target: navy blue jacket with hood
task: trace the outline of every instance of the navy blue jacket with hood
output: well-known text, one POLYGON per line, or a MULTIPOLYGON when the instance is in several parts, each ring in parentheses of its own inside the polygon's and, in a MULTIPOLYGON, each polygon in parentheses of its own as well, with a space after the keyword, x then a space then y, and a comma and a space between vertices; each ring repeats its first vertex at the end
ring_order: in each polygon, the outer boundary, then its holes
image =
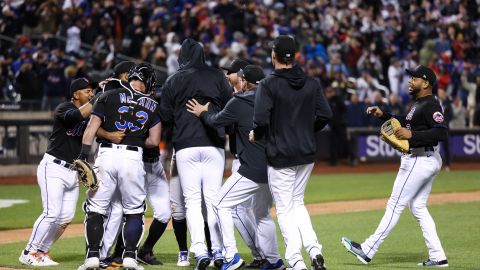
POLYGON ((225 142, 225 133, 224 128, 218 129, 208 127, 197 117, 193 114, 187 111, 186 106, 187 101, 194 98, 202 104, 209 102, 211 107, 216 111, 222 110, 232 95, 231 88, 224 74, 221 70, 206 65, 204 53, 202 46, 197 42, 192 39, 187 39, 183 41, 178 58, 179 66, 178 71, 168 77, 162 89, 160 108, 160 116, 163 125, 169 126, 173 126, 173 140, 174 148, 178 151, 185 148, 193 147, 212 146, 224 148, 225 142))

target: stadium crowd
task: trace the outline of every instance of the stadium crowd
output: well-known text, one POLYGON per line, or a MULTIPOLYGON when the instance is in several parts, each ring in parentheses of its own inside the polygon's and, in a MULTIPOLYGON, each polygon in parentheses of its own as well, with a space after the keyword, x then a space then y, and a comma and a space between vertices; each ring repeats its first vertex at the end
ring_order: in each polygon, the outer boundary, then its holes
POLYGON ((479 63, 480 33, 479 6, 475 0, 428 0, 406 1, 381 0, 351 1, 286 1, 264 0, 176 1, 148 0, 140 1, 118 0, 95 1, 89 0, 8 0, 0 2, 0 83, 3 99, 28 104, 40 104, 43 110, 51 109, 62 100, 68 97, 68 85, 72 79, 84 76, 98 81, 110 75, 111 69, 119 60, 119 54, 154 64, 162 81, 178 68, 177 57, 181 41, 187 36, 202 42, 208 65, 219 67, 225 66, 238 57, 246 58, 264 67, 267 72, 271 69, 269 41, 280 34, 295 36, 299 46, 297 61, 309 74, 317 78, 323 86, 335 116, 330 125, 333 130, 342 130, 348 127, 379 126, 381 122, 365 117, 365 107, 373 105, 398 113, 406 112, 409 101, 406 68, 413 68, 418 64, 429 66, 437 72, 439 82, 436 91, 444 106, 446 117, 453 129, 480 126, 480 67, 479 63))

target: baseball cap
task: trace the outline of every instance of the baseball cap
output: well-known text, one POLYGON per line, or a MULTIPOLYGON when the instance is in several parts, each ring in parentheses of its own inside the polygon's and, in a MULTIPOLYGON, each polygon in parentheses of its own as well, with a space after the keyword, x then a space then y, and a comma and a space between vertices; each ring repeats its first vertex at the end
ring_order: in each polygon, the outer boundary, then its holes
POLYGON ((412 69, 406 69, 406 72, 413 77, 415 77, 423 79, 429 82, 429 83, 432 87, 433 88, 436 84, 436 80, 437 82, 436 76, 433 70, 429 68, 422 65, 418 65, 415 69, 411 70, 412 69))
POLYGON ((237 74, 240 77, 244 79, 248 82, 255 84, 259 84, 262 79, 265 78, 265 75, 261 67, 260 67, 256 65, 247 65, 246 67, 238 71, 237 74))
POLYGON ((129 72, 131 68, 135 66, 135 63, 131 61, 123 61, 114 66, 113 71, 114 72, 113 76, 117 76, 123 73, 125 73, 129 72))
POLYGON ((80 78, 73 80, 70 86, 70 93, 72 94, 77 91, 91 87, 93 89, 95 89, 97 87, 98 83, 94 82, 90 82, 87 78, 81 77, 83 78, 80 78))
POLYGON ((249 65, 249 62, 243 59, 239 58, 237 58, 231 62, 229 66, 223 67, 221 68, 227 71, 227 75, 234 73, 236 73, 241 69, 249 65))
POLYGON ((297 51, 297 45, 295 41, 292 37, 285 35, 281 35, 276 38, 275 39, 271 45, 273 50, 277 56, 281 58, 281 59, 292 60, 295 58, 295 54, 297 51))

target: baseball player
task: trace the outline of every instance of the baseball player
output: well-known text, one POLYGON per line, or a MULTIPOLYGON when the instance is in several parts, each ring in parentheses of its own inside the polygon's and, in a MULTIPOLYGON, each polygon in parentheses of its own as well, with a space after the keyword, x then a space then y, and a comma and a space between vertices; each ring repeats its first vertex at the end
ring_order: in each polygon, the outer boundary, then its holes
POLYGON ((257 229, 257 242, 262 252, 267 261, 260 269, 281 269, 286 268, 279 254, 276 239, 276 228, 270 213, 272 205, 272 198, 267 183, 267 165, 265 153, 265 145, 262 140, 251 144, 248 140, 248 134, 252 127, 253 109, 257 83, 265 77, 261 67, 253 65, 249 65, 239 71, 239 75, 244 93, 239 92, 230 100, 222 111, 216 114, 208 110, 209 104, 201 105, 194 99, 187 103, 188 110, 201 118, 204 122, 213 127, 222 127, 235 124, 236 147, 239 159, 241 164, 237 171, 223 185, 214 203, 214 209, 218 217, 226 253, 225 257, 226 261, 221 270, 233 270, 241 267, 245 264, 238 253, 234 235, 232 213, 236 206, 253 199, 253 204, 257 229))
POLYGON ((20 263, 35 266, 53 266, 58 264, 49 257, 48 252, 51 246, 62 234, 74 216, 78 197, 78 184, 75 171, 70 169, 71 164, 80 152, 82 138, 92 107, 93 89, 95 85, 84 78, 73 80, 70 87, 72 99, 62 103, 55 109, 53 130, 49 138, 49 144, 46 152, 37 169, 37 180, 41 191, 43 211, 35 223, 32 232, 29 242, 19 258, 20 263))
MULTIPOLYGON (((160 160, 160 152, 158 147, 143 149, 143 160, 146 173, 145 180, 145 184, 148 202, 153 209, 153 221, 150 226, 148 236, 142 247, 139 248, 137 259, 141 262, 148 265, 156 265, 163 264, 153 256, 153 247, 163 234, 170 219, 171 213, 169 199, 169 188, 165 173, 160 160)), ((110 212, 104 223, 105 230, 103 240, 103 245, 101 251, 101 266, 105 267, 117 267, 121 266, 121 257, 124 250, 123 237, 119 234, 123 220, 123 208, 121 202, 121 198, 114 195, 110 212), (109 251, 115 241, 118 233, 118 238, 114 253, 111 257, 108 257, 109 251)), ((121 143, 120 139, 117 143, 121 143)))
POLYGON ((183 193, 185 199, 187 223, 191 238, 191 244, 190 251, 194 253, 196 260, 195 269, 203 270, 209 265, 211 260, 206 247, 201 203, 203 194, 207 210, 208 220, 213 249, 216 256, 215 260, 220 264, 224 261, 221 252, 221 238, 212 207, 212 201, 219 191, 223 176, 225 158, 224 149, 224 130, 205 127, 200 120, 186 110, 185 105, 189 99, 195 98, 201 102, 210 102, 217 111, 223 108, 231 96, 228 83, 220 70, 205 65, 205 58, 202 46, 191 38, 183 41, 179 56, 180 69, 168 78, 163 87, 160 110, 161 119, 164 124, 173 125, 173 142, 176 153, 177 168, 183 193))
POLYGON ((311 260, 312 270, 326 269, 322 252, 322 245, 319 244, 308 213, 304 203, 304 194, 308 179, 314 166, 316 148, 315 131, 320 130, 327 124, 332 114, 325 97, 318 82, 305 74, 299 66, 293 64, 297 46, 295 40, 291 37, 281 35, 274 40, 271 56, 275 70, 272 74, 260 82, 255 99, 254 114, 254 129, 251 133, 251 141, 259 140, 265 137, 268 166, 268 181, 276 206, 278 221, 286 246, 285 258, 293 269, 307 269, 301 253, 302 242, 311 260))
MULTIPOLYGON (((121 259, 124 248, 123 245, 123 241, 120 232, 121 225, 123 222, 123 208, 121 204, 121 199, 117 190, 111 200, 109 215, 108 213, 104 221, 104 233, 102 243, 103 243, 100 256, 102 266, 106 267, 107 265, 114 266, 121 266, 121 259), (108 257, 109 252, 116 240, 118 243, 112 256, 108 257)), ((135 63, 131 61, 123 61, 114 66, 112 77, 101 82, 100 83, 97 89, 97 93, 101 92, 102 93, 122 87, 121 81, 128 81, 128 73, 135 65, 135 63)), ((103 136, 103 129, 99 128, 96 135, 99 137, 104 138, 114 143, 119 143, 122 141, 125 134, 122 132, 116 131, 117 137, 107 137, 103 136)))
POLYGON ((85 207, 86 216, 85 223, 87 246, 87 254, 84 264, 80 266, 79 270, 99 267, 99 260, 101 243, 103 236, 103 220, 109 209, 112 196, 116 189, 120 191, 125 219, 122 234, 125 245, 125 250, 123 254, 123 267, 134 269, 144 269, 136 261, 137 248, 143 233, 143 216, 145 208, 144 200, 146 196, 145 185, 145 171, 142 156, 142 147, 158 147, 161 129, 158 114, 158 103, 148 95, 155 84, 155 77, 153 69, 148 64, 141 64, 134 67, 129 74, 129 84, 122 84, 122 88, 110 91, 102 95, 95 104, 91 117, 82 140, 82 147, 79 158, 86 159, 88 155, 97 130, 101 127, 107 131, 123 131, 127 133, 120 144, 116 144, 104 139, 101 140, 99 152, 95 162, 97 177, 103 181, 97 190, 88 192, 85 207))
MULTIPOLYGON (((146 174, 146 186, 147 198, 153 209, 153 214, 154 220, 150 226, 148 236, 144 244, 139 250, 137 258, 141 262, 150 265, 157 265, 162 263, 155 258, 152 251, 155 244, 164 232, 167 226, 171 213, 169 205, 169 188, 163 167, 159 159, 160 152, 157 146, 153 148, 144 148, 143 153, 143 158, 146 174)), ((120 197, 117 191, 113 197, 111 203, 111 209, 104 222, 105 229, 100 257, 102 266, 106 268, 108 266, 117 267, 121 266, 121 259, 124 248, 122 236, 123 235, 119 234, 123 220, 123 208, 120 197), (117 243, 114 251, 111 257, 108 256, 109 252, 115 241, 117 238, 117 243)), ((119 79, 128 79, 129 72, 124 76, 124 70, 130 66, 134 62, 122 62, 114 68, 115 74, 119 74, 119 79)), ((111 86, 121 86, 121 80, 112 80, 108 81, 104 88, 104 91, 115 89, 111 86)), ((114 140, 106 138, 114 143, 120 143, 123 137, 114 140)), ((134 69, 131 69, 133 75, 134 69)))
MULTIPOLYGON (((256 223, 253 211, 252 210, 252 199, 250 199, 241 204, 237 205, 232 212, 233 221, 237 230, 244 241, 250 249, 251 253, 253 256, 253 261, 245 266, 247 268, 258 268, 263 265, 266 261, 262 256, 255 242, 256 236, 256 223)), ((233 93, 238 93, 243 92, 242 88, 242 84, 237 74, 242 69, 249 65, 249 61, 239 58, 237 58, 231 62, 229 66, 221 68, 226 71, 226 77, 233 89, 233 93)), ((233 132, 229 132, 229 145, 230 151, 235 158, 233 159, 231 171, 232 175, 236 173, 240 165, 236 149, 236 138, 233 132)), ((235 125, 231 127, 226 130, 235 130, 235 125)))
POLYGON ((434 179, 441 169, 442 161, 438 147, 438 142, 447 139, 448 131, 446 126, 442 107, 436 97, 432 95, 432 89, 436 83, 436 75, 430 68, 420 65, 413 70, 407 69, 406 72, 411 75, 408 85, 409 94, 416 100, 407 116, 397 116, 383 111, 375 106, 367 108, 367 113, 383 120, 387 120, 392 117, 397 118, 403 126, 395 132, 395 136, 400 139, 405 139, 409 141, 410 150, 408 154, 402 155, 400 168, 394 183, 392 192, 388 201, 385 213, 375 232, 362 243, 355 242, 345 237, 341 238, 343 245, 364 264, 368 264, 374 256, 383 242, 397 223, 404 208, 408 206, 421 227, 429 253, 429 258, 417 265, 422 266, 448 267, 448 262, 436 231, 436 226, 426 206, 434 179))

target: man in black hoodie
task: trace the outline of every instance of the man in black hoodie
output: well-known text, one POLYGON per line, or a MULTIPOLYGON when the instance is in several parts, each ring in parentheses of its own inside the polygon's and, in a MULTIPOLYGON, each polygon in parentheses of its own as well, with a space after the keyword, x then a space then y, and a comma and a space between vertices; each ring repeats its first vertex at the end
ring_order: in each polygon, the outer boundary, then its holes
POLYGON ((207 210, 208 221, 215 259, 222 262, 221 253, 221 240, 216 218, 212 209, 212 203, 220 189, 223 177, 225 157, 224 151, 225 133, 224 129, 214 129, 206 126, 196 117, 185 109, 186 102, 193 98, 202 103, 210 102, 213 109, 218 112, 222 109, 231 97, 231 89, 222 71, 205 65, 204 52, 200 44, 191 39, 187 39, 182 43, 178 60, 180 66, 178 71, 170 76, 163 86, 160 110, 161 121, 165 125, 173 125, 173 143, 176 153, 176 163, 181 185, 185 199, 187 222, 191 237, 191 244, 190 251, 195 253, 196 261, 195 269, 203 270, 209 265, 210 259, 205 243, 204 226, 201 205, 203 193, 207 210))
POLYGON ((280 256, 276 239, 276 228, 270 213, 273 201, 267 183, 267 162, 265 152, 265 140, 260 140, 254 143, 248 142, 248 134, 252 126, 255 94, 259 81, 265 77, 262 69, 258 66, 249 65, 238 72, 243 92, 239 92, 230 100, 222 111, 217 113, 209 108, 209 104, 201 105, 194 98, 187 103, 188 111, 201 118, 207 125, 217 128, 235 125, 234 133, 238 158, 241 165, 223 185, 214 203, 214 209, 218 217, 224 245, 226 252, 225 257, 226 261, 221 270, 232 270, 240 268, 244 263, 243 259, 239 256, 235 241, 232 214, 236 207, 252 199, 253 210, 255 214, 256 227, 257 245, 267 261, 261 269, 284 269, 284 264, 280 256))
POLYGON ((301 253, 302 241, 311 259, 312 269, 325 269, 322 247, 318 242, 303 200, 307 182, 314 165, 316 149, 315 132, 321 130, 328 122, 332 115, 331 110, 321 89, 319 82, 308 76, 297 65, 293 65, 297 46, 295 40, 288 36, 278 36, 273 43, 272 52, 272 60, 275 70, 272 74, 260 82, 255 100, 254 113, 254 128, 250 135, 250 140, 254 141, 265 137, 268 166, 268 179, 270 187, 276 206, 278 221, 286 246, 285 258, 293 269, 307 269, 301 253))

